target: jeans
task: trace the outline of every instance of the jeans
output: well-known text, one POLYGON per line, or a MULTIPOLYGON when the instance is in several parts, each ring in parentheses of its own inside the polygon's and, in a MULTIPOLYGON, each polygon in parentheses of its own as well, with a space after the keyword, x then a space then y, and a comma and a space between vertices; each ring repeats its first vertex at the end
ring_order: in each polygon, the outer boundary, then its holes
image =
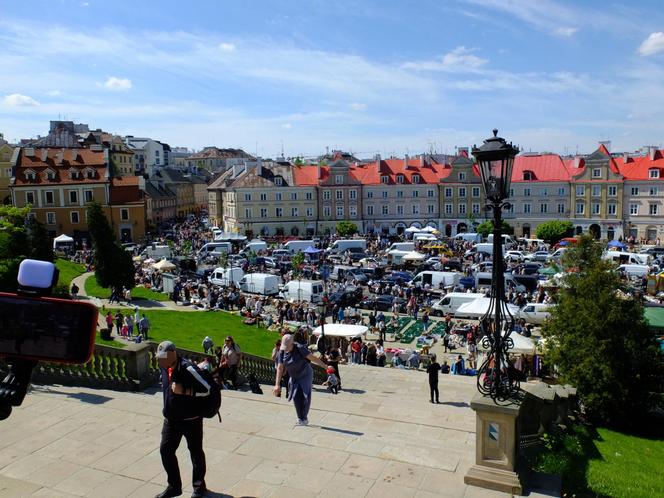
POLYGON ((171 421, 164 419, 161 437, 160 452, 163 466, 167 474, 168 486, 177 490, 182 490, 182 483, 176 453, 183 435, 185 437, 190 454, 193 468, 192 475, 192 486, 194 490, 205 490, 206 459, 203 449, 203 418, 198 418, 193 420, 179 421, 171 421))

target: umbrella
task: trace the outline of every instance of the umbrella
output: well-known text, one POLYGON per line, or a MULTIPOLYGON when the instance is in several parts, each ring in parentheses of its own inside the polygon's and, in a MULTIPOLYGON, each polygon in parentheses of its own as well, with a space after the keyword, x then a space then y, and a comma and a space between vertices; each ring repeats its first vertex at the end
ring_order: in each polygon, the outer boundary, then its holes
POLYGON ((317 254, 321 252, 323 251, 321 249, 317 249, 311 246, 308 246, 303 252, 306 254, 317 254))
MULTIPOLYGON (((325 324, 325 336, 336 337, 349 337, 347 338, 357 337, 363 335, 368 331, 368 327, 359 325, 339 324, 325 324)), ((321 335, 322 327, 320 326, 313 330, 313 334, 317 336, 321 335)))
POLYGON ((409 252, 402 257, 403 260, 408 261, 420 261, 425 260, 427 256, 418 252, 414 251, 410 252, 409 252))
POLYGON ((617 240, 610 240, 607 245, 611 248, 615 248, 626 249, 627 247, 625 244, 617 240))
MULTIPOLYGON (((534 355, 536 352, 536 347, 534 341, 531 339, 521 335, 515 332, 512 332, 509 337, 513 341, 514 347, 509 349, 509 353, 522 354, 527 354, 534 355)), ((482 341, 479 341, 478 348, 480 350, 485 350, 482 345, 482 341)), ((505 334, 503 331, 503 338, 505 334)))
POLYGON ((160 271, 165 271, 174 270, 177 266, 165 259, 163 259, 157 263, 153 263, 152 267, 160 271))
POLYGON ((407 233, 414 233, 422 231, 421 229, 413 226, 411 226, 404 231, 407 233))
POLYGON ((420 231, 432 233, 437 232, 437 229, 434 227, 430 226, 426 226, 420 231))
MULTIPOLYGON (((472 301, 465 303, 460 306, 455 314, 458 316, 469 317, 481 317, 490 309, 492 298, 481 297, 472 301)), ((520 309, 514 305, 502 302, 503 310, 507 308, 514 318, 520 309)))
POLYGON ((567 241, 560 241, 558 244, 558 246, 565 246, 569 245, 569 242, 567 241))

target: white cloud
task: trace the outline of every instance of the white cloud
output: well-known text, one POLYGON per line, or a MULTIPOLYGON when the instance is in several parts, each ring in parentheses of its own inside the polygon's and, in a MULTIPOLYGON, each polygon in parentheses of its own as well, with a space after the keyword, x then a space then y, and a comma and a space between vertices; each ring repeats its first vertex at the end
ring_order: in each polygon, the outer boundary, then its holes
POLYGON ((355 102, 350 104, 350 108, 353 110, 358 111, 363 111, 367 109, 368 108, 367 104, 355 102))
POLYGON ((643 56, 647 56, 652 55, 659 53, 664 52, 664 32, 652 32, 641 44, 638 49, 638 53, 643 56))
POLYGON ((236 48, 235 44, 226 42, 223 42, 219 44, 218 48, 223 52, 229 53, 233 52, 237 49, 236 48))
POLYGON ((132 88, 132 83, 130 79, 111 76, 101 85, 105 88, 112 91, 126 91, 132 88))
POLYGON ((428 71, 461 72, 476 72, 489 61, 473 54, 477 49, 458 46, 453 50, 443 55, 442 58, 428 61, 415 61, 404 64, 404 68, 409 69, 428 71))
POLYGON ((578 30, 578 28, 568 27, 560 27, 555 30, 555 34, 556 34, 563 37, 570 37, 574 35, 578 30))
POLYGON ((6 95, 3 99, 4 104, 13 107, 33 107, 38 106, 41 104, 31 97, 17 93, 13 93, 15 94, 6 95))
POLYGON ((292 129, 292 127, 293 127, 291 123, 285 123, 281 125, 281 128, 286 129, 292 129))
POLYGON ((62 95, 62 93, 61 91, 56 89, 57 90, 51 90, 46 92, 46 95, 55 97, 58 96, 62 95))

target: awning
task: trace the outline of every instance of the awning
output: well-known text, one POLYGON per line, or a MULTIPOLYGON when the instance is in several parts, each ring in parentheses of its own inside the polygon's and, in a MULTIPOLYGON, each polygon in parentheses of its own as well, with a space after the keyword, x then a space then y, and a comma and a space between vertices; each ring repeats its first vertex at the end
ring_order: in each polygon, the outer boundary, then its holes
POLYGON ((69 244, 74 243, 74 239, 72 237, 65 235, 67 234, 62 234, 59 236, 54 238, 53 241, 53 248, 55 249, 58 243, 59 244, 69 244))
MULTIPOLYGON (((360 325, 338 324, 326 324, 324 327, 324 335, 332 337, 342 337, 351 338, 364 335, 368 331, 368 327, 360 325)), ((321 335, 322 326, 319 326, 313 330, 313 334, 317 336, 321 335)))
POLYGON ((650 327, 654 329, 664 329, 664 307, 644 307, 644 315, 650 327))
MULTIPOLYGON (((536 352, 536 347, 534 341, 531 339, 521 335, 515 332, 512 332, 509 337, 513 340, 514 347, 508 350, 509 353, 518 354, 525 354, 534 355, 536 352)), ((483 351, 485 350, 482 345, 482 341, 479 341, 477 346, 479 350, 483 351)), ((504 338, 504 332, 503 335, 504 338)))
MULTIPOLYGON (((457 309, 456 314, 460 316, 480 317, 487 313, 491 306, 491 298, 483 297, 485 298, 480 297, 472 301, 463 304, 457 309)), ((517 306, 503 302, 503 311, 507 306, 507 308, 514 318, 520 309, 517 306)))
POLYGON ((418 252, 415 251, 409 252, 402 257, 403 260, 408 261, 420 261, 424 260, 428 257, 427 256, 418 252))
POLYGON ((165 259, 163 259, 160 261, 152 265, 152 268, 156 269, 160 271, 167 271, 174 270, 177 266, 165 259))

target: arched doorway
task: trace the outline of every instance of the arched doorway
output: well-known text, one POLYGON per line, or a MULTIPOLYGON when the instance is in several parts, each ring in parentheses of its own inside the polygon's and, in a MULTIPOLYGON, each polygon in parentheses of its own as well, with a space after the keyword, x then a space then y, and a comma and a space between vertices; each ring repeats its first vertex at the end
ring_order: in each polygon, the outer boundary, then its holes
POLYGON ((299 234, 299 229, 296 227, 292 227, 291 231, 291 235, 294 236, 298 236, 299 234))
POLYGON ((524 223, 522 229, 523 237, 526 238, 530 238, 531 234, 531 229, 530 224, 526 223, 524 223))
POLYGON ((465 223, 459 223, 457 226, 457 233, 466 233, 467 231, 467 224, 465 223))
POLYGON ((417 222, 413 222, 412 224, 411 222, 411 227, 413 227, 418 228, 418 229, 422 227, 421 223, 417 222))
POLYGON ((264 236, 268 236, 269 234, 269 227, 267 226, 263 226, 261 229, 261 234, 264 236))
POLYGON ((446 224, 445 227, 445 234, 447 237, 451 237, 452 235, 452 227, 450 224, 446 224))
POLYGON ((436 222, 431 221, 426 224, 426 225, 433 228, 438 229, 438 226, 436 222))
POLYGON ((400 222, 395 225, 396 233, 399 235, 403 235, 405 231, 406 226, 405 224, 400 222))
POLYGON ((608 228, 607 231, 607 240, 611 241, 612 240, 615 238, 615 232, 613 228, 608 228))
POLYGON ((575 235, 581 235, 583 232, 583 228, 580 226, 576 226, 575 229, 575 235))
POLYGON ((654 226, 648 226, 646 229, 646 237, 649 242, 654 242, 657 238, 657 228, 654 226))
POLYGON ((600 239, 601 235, 601 229, 599 225, 597 224, 591 224, 589 228, 589 232, 592 236, 592 237, 596 239, 600 239))

